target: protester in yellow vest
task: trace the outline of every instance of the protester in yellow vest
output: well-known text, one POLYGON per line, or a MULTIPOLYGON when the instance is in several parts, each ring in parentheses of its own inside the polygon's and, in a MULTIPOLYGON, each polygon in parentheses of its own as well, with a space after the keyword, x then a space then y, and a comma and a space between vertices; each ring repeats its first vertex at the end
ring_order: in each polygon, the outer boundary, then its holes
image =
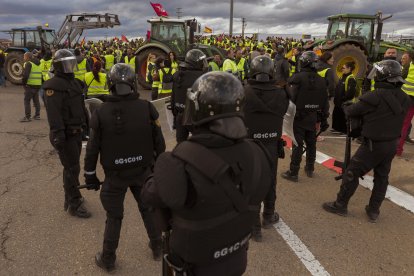
POLYGON ((169 59, 171 63, 171 68, 177 71, 179 69, 179 65, 177 61, 176 54, 174 52, 170 52, 168 55, 169 59))
POLYGON ((85 81, 85 73, 91 71, 90 68, 89 64, 87 62, 86 58, 83 57, 79 48, 76 48, 74 51, 74 55, 75 55, 77 62, 77 68, 75 68, 75 72, 74 73, 76 78, 82 81, 85 81))
POLYGON ((214 55, 214 57, 213 61, 209 62, 209 63, 208 71, 222 71, 221 65, 222 66, 221 56, 219 55, 214 55))
POLYGON ((245 80, 248 72, 248 65, 245 58, 244 58, 241 50, 237 50, 236 52, 235 61, 236 62, 240 78, 242 81, 245 80))
POLYGON ((223 62, 223 66, 222 70, 225 72, 227 72, 232 73, 232 74, 240 79, 239 76, 238 68, 236 63, 234 60, 235 55, 233 49, 229 49, 227 52, 227 59, 223 62))
POLYGON ((137 73, 137 71, 136 56, 134 54, 132 49, 128 49, 127 52, 127 54, 124 59, 124 63, 129 65, 134 72, 137 73))
POLYGON ((343 110, 343 104, 350 101, 355 102, 359 95, 357 95, 357 85, 355 77, 352 72, 355 70, 355 62, 348 62, 343 65, 342 70, 343 75, 339 81, 335 91, 334 104, 334 108, 332 116, 332 129, 337 132, 341 133, 346 134, 346 119, 345 114, 343 110))
POLYGON ((108 73, 110 69, 115 63, 116 65, 115 55, 114 57, 112 49, 108 49, 107 52, 108 53, 104 56, 105 62, 105 69, 108 73))
POLYGON ((297 62, 297 56, 299 53, 298 49, 297 48, 293 48, 292 51, 292 55, 289 59, 289 62, 291 66, 290 73, 290 78, 295 72, 296 74, 297 62))
POLYGON ((158 92, 158 98, 164 98, 171 95, 172 91, 173 81, 173 76, 176 71, 176 70, 171 67, 171 62, 169 59, 165 59, 161 64, 161 68, 158 70, 160 81, 158 92))
POLYGON ((327 92, 330 100, 334 97, 335 89, 335 76, 336 72, 332 69, 333 61, 334 63, 334 58, 332 52, 328 51, 325 51, 320 57, 317 63, 316 62, 315 68, 320 76, 326 80, 327 86, 327 92))
POLYGON ((19 122, 31 122, 31 101, 32 99, 35 107, 35 112, 34 119, 39 120, 40 118, 40 111, 39 90, 42 84, 42 69, 40 65, 40 61, 38 59, 34 58, 32 52, 28 52, 23 55, 24 61, 24 66, 22 82, 24 86, 25 91, 24 96, 24 102, 25 116, 19 122))
POLYGON ((409 108, 404 120, 402 129, 401 133, 401 137, 397 148, 397 153, 396 151, 397 156, 401 156, 403 152, 403 147, 405 142, 407 138, 408 131, 410 127, 410 125, 414 116, 414 52, 410 52, 412 53, 409 53, 409 57, 411 60, 410 66, 409 66, 407 78, 404 80, 409 83, 404 83, 401 89, 409 96, 411 101, 411 105, 409 108))
POLYGON ((92 72, 89 72, 85 74, 85 82, 87 86, 87 95, 86 93, 87 98, 98 98, 104 101, 109 92, 107 85, 107 83, 106 74, 101 72, 101 69, 102 65, 100 61, 98 61, 94 63, 92 72))
POLYGON ((152 86, 151 100, 156 100, 158 97, 158 92, 160 84, 160 77, 158 72, 161 67, 161 63, 162 63, 164 59, 161 57, 157 57, 155 60, 154 65, 149 68, 149 74, 150 72, 149 78, 151 78, 152 86))

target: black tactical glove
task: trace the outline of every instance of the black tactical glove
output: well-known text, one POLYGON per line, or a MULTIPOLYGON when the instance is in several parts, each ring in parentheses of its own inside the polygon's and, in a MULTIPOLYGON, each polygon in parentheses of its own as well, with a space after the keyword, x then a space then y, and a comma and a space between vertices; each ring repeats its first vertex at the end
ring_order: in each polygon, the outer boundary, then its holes
POLYGON ((63 132, 58 132, 60 133, 53 134, 52 139, 52 145, 59 151, 63 150, 65 145, 66 140, 66 136, 65 135, 63 132))
POLYGON ((100 189, 100 185, 101 183, 99 179, 97 177, 95 173, 93 174, 86 174, 86 173, 84 174, 85 180, 85 184, 88 186, 86 187, 89 191, 90 190, 94 189, 92 190, 98 191, 100 189))

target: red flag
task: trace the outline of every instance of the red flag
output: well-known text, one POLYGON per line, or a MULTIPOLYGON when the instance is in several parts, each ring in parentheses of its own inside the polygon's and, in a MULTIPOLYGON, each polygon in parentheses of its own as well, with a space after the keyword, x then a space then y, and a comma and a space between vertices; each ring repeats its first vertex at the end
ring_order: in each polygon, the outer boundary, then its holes
POLYGON ((147 30, 147 32, 146 39, 149 40, 150 40, 151 35, 151 31, 149 30, 147 30))
POLYGON ((125 35, 123 35, 122 34, 121 39, 123 42, 128 42, 128 40, 125 35))
POLYGON ((165 9, 164 9, 160 3, 154 3, 150 2, 150 3, 157 15, 157 16, 164 17, 168 17, 168 14, 165 9))

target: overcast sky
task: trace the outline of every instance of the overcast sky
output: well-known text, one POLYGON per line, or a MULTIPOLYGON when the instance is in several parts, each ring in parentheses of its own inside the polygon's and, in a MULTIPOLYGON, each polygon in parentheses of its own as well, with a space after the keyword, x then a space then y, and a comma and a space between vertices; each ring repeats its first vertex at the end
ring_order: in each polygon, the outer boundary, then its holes
MULTIPOLYGON (((322 34, 326 33, 327 22, 326 17, 338 13, 354 13, 375 14, 379 9, 386 15, 393 14, 392 18, 385 22, 384 32, 398 34, 414 34, 414 9, 413 0, 293 0, 234 0, 234 33, 241 32, 241 18, 245 16, 247 23, 246 33, 258 32, 272 34, 322 34)), ((120 36, 124 34, 128 37, 144 36, 149 26, 146 20, 156 15, 148 1, 136 0, 33 0, 20 1, 0 0, 0 30, 6 30, 14 27, 35 26, 48 23, 51 28, 58 29, 62 23, 66 14, 89 12, 118 14, 122 26, 111 29, 104 29, 89 31, 85 34, 87 38, 120 36)), ((229 20, 230 0, 202 0, 198 1, 190 0, 153 0, 154 3, 161 3, 172 17, 176 17, 176 8, 182 8, 183 17, 195 17, 203 26, 207 26, 213 29, 215 33, 229 32, 229 20)), ((0 34, 1 38, 7 38, 8 34, 0 34)))

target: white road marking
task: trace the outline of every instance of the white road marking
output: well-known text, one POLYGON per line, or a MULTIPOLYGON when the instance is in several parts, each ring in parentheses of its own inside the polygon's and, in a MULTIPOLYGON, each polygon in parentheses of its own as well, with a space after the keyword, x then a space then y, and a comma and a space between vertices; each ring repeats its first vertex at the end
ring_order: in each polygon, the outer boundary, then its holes
MULTIPOLYGON (((411 195, 393 186, 389 185, 387 190, 386 197, 388 199, 393 202, 399 206, 404 208, 412 213, 414 213, 414 196, 411 195)), ((365 177, 364 175, 364 180, 359 179, 359 184, 364 187, 369 189, 372 190, 373 186, 373 177, 371 176, 366 175, 365 177)))
POLYGON ((301 261, 310 273, 314 276, 328 276, 330 275, 309 250, 307 247, 282 219, 280 218, 279 222, 273 225, 274 227, 301 261))

